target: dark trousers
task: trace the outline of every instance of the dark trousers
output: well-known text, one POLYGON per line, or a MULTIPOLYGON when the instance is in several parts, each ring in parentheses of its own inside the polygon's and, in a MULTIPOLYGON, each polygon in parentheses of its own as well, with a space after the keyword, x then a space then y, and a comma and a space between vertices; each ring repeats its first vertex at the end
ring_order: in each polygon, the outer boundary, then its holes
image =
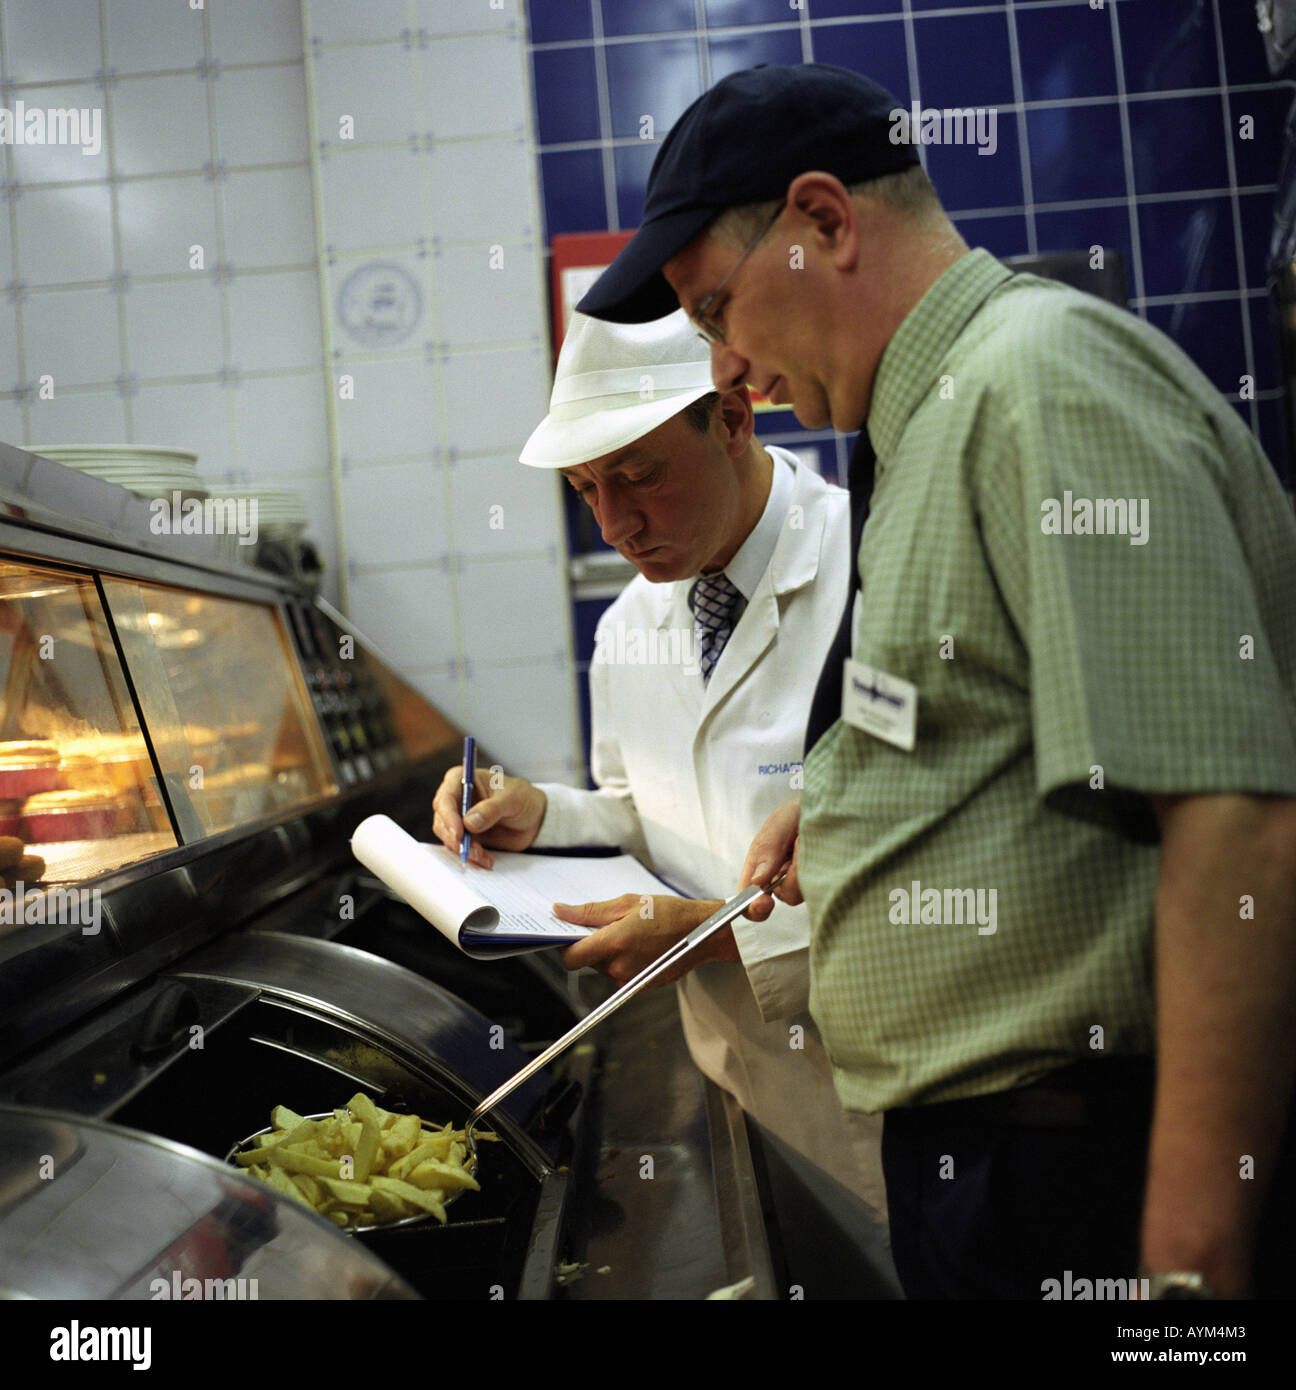
MULTIPOLYGON (((886 1111, 883 1154, 894 1260, 906 1295, 912 1299, 1043 1299, 1045 1281, 1110 1280, 1136 1277, 1154 1082, 1152 1065, 1143 1059, 1113 1060, 1064 1068, 1031 1087, 997 1096, 886 1111)), ((1290 1120, 1261 1223, 1253 1280, 1256 1297, 1296 1297, 1296 1127, 1290 1120)))

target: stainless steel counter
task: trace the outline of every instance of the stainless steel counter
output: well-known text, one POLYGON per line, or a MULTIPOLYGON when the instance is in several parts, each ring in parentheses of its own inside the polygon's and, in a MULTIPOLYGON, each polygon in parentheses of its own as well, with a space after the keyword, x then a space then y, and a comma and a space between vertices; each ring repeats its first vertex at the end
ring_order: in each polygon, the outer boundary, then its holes
POLYGON ((582 1160, 592 1166, 593 1190, 580 1260, 588 1265, 582 1276, 565 1288, 565 1297, 585 1300, 698 1299, 750 1279, 746 1298, 776 1298, 762 1210, 742 1113, 735 1101, 700 1075, 687 1053, 680 1025, 675 990, 667 986, 636 997, 591 1035, 603 1058, 593 1119, 599 1146, 582 1160))

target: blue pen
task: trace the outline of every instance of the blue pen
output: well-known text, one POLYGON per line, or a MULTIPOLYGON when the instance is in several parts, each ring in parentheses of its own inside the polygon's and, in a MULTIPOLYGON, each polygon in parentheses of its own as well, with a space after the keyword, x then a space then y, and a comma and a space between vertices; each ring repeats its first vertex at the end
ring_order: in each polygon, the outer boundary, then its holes
MULTIPOLYGON (((472 805, 475 780, 475 740, 471 735, 464 738, 463 763, 462 815, 466 817, 472 805)), ((460 854, 462 863, 467 864, 469 858, 471 838, 465 824, 461 840, 460 854)))

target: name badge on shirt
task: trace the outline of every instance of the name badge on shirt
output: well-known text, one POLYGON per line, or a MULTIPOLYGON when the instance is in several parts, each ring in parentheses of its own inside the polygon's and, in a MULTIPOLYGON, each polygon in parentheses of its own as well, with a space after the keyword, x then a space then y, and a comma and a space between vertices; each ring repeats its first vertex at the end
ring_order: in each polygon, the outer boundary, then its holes
POLYGON ((912 683, 848 658, 844 663, 843 678, 842 717, 852 725, 906 751, 914 750, 916 733, 917 689, 912 683))

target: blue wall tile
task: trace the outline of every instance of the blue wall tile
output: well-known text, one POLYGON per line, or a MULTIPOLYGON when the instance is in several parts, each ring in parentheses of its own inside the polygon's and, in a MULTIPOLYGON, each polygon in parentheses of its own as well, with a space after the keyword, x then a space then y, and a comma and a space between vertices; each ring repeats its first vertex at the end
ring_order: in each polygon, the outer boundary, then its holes
POLYGON ((649 115, 653 118, 655 138, 661 140, 683 112, 702 92, 698 40, 686 38, 607 46, 605 51, 614 137, 639 137, 641 117, 649 115))
POLYGON ((541 155, 541 181, 548 239, 560 233, 603 231, 608 227, 603 185, 602 156, 598 149, 548 152, 541 155))
POLYGON ((1259 419, 1258 439, 1284 485, 1290 487, 1292 478, 1284 419, 1286 402, 1281 399, 1256 402, 1259 419))
POLYGON ((1035 219, 1037 243, 1039 252, 1087 250, 1094 246, 1119 251, 1124 258, 1127 287, 1130 295, 1135 294, 1131 232, 1128 204, 1116 206, 1094 206, 1049 212, 1038 212, 1035 219))
POLYGON ((1245 304, 1250 320, 1257 392, 1278 389, 1283 384, 1275 306, 1267 295, 1262 298, 1249 299, 1245 304))
MULTIPOLYGON (((965 147, 927 146, 924 161, 951 211, 1004 208, 991 217, 959 219, 967 238, 1001 256, 1023 252, 1027 242, 1016 115, 1002 109, 1014 102, 1008 24, 1015 23, 1024 101, 1047 103, 1027 115, 1033 200, 1077 205, 1032 216, 1038 249, 1082 249, 1096 243, 1132 252, 1115 84, 1113 24, 1119 24, 1123 80, 1129 89, 1143 290, 1152 297, 1207 290, 1229 295, 1222 309, 1185 308, 1173 321, 1187 349, 1218 370, 1236 348, 1236 334, 1205 340, 1231 308, 1252 318, 1258 376, 1272 383, 1279 369, 1259 334, 1263 302, 1241 303, 1232 199, 1158 196, 1229 187, 1229 149, 1239 186, 1268 188, 1276 179, 1291 86, 1278 85, 1267 73, 1251 7, 1204 0, 1125 0, 1096 12, 1083 3, 1010 7, 986 0, 910 0, 908 21, 923 106, 997 106, 999 150, 991 159, 965 147), (1214 27, 1216 10, 1222 27, 1232 120, 1225 129, 1214 27), (1239 139, 1237 117, 1255 116, 1254 140, 1239 139), (1198 90, 1201 94, 1139 100, 1139 94, 1198 90), (1096 99, 1064 111, 1049 99, 1096 99)), ((694 0, 595 0, 601 5, 616 137, 634 141, 614 149, 617 215, 622 226, 635 226, 642 217, 643 188, 662 136, 702 87, 694 0), (638 142, 640 116, 654 117, 653 142, 638 142), (672 34, 661 40, 616 42, 616 35, 672 34)), ((781 0, 706 0, 706 22, 713 28, 779 25, 708 41, 713 79, 758 61, 797 62, 806 18, 814 61, 840 64, 880 81, 907 107, 911 100, 904 0, 808 0, 802 11, 781 0)), ((575 45, 564 60, 552 49, 535 60, 535 93, 542 142, 610 137, 594 127, 591 0, 530 0, 533 41, 575 45)), ((593 150, 543 153, 540 170, 549 231, 594 230, 607 224, 601 155, 593 150)), ((1273 196, 1266 192, 1237 197, 1247 286, 1262 287, 1273 196)), ((1132 294, 1138 284, 1132 259, 1127 267, 1132 294)), ((1281 423, 1281 412, 1266 405, 1266 418, 1281 423)))
POLYGON ((592 23, 591 0, 528 0, 527 8, 529 36, 533 43, 553 41, 588 39, 592 36, 592 23))
POLYGON ((1292 101, 1292 92, 1290 88, 1273 87, 1266 90, 1235 93, 1230 96, 1231 135, 1235 164, 1237 186, 1275 184, 1279 171, 1274 152, 1281 146, 1286 121, 1292 101), (1252 117, 1252 134, 1250 139, 1242 138, 1241 119, 1244 115, 1252 117))
POLYGON ((604 35, 611 36, 695 29, 696 17, 693 0, 601 0, 604 35))
POLYGON ((1229 86, 1257 83, 1268 83, 1274 80, 1268 69, 1263 42, 1257 29, 1253 7, 1223 5, 1221 9, 1221 22, 1225 53, 1225 68, 1229 86))
POLYGON ((1036 108, 1026 112, 1033 198, 1036 203, 1063 202, 1128 196, 1119 111, 1115 104, 1036 108))
POLYGON ((973 248, 982 247, 998 257, 1024 254, 1028 248, 1027 226, 1024 213, 989 217, 955 218, 955 224, 966 242, 973 248))
POLYGON ((1152 296, 1238 289, 1238 275, 1230 198, 1223 197, 1204 199, 1190 199, 1140 204, 1138 212, 1143 255, 1145 294, 1152 296))
POLYGON ((732 73, 762 64, 797 65, 802 61, 801 41, 799 31, 782 29, 713 39, 708 44, 711 79, 713 83, 732 73))
POLYGON ((806 9, 811 21, 839 17, 853 18, 862 15, 885 13, 886 14, 900 14, 903 9, 903 0, 806 0, 806 9))
POLYGON ((1117 92, 1116 69, 1110 20, 1107 10, 1091 10, 1086 4, 1034 10, 1015 10, 1024 101, 1050 101, 1089 96, 1111 96, 1117 92))
POLYGON ((1023 201, 1020 156, 1016 119, 1012 114, 1000 112, 996 121, 996 149, 993 155, 981 155, 975 145, 925 145, 926 168, 946 208, 952 210, 1019 207, 1023 201))
POLYGON ((1217 94, 1130 102, 1128 109, 1136 191, 1138 195, 1229 187, 1229 180, 1224 135, 1222 99, 1217 94), (1191 132, 1191 139, 1185 139, 1185 132, 1191 132))
POLYGON ((811 26, 814 61, 843 67, 870 78, 891 92, 903 106, 909 106, 911 100, 906 51, 905 27, 901 19, 866 23, 811 26))
POLYGON ((709 28, 749 25, 761 23, 798 23, 802 12, 792 8, 786 0, 706 0, 706 21, 709 28))
POLYGON ((920 98, 925 107, 960 107, 1008 104, 1014 101, 1007 16, 1005 10, 996 13, 916 19, 914 28, 920 98), (968 61, 973 53, 976 61, 968 61))
POLYGON ((1206 375, 1219 390, 1227 394, 1236 394, 1239 389, 1239 380, 1246 371, 1246 362, 1241 311, 1237 300, 1226 300, 1148 306, 1147 321, 1172 338, 1206 375))
POLYGON ((1238 199, 1246 273, 1245 280, 1247 288, 1264 288, 1267 280, 1266 268, 1273 225, 1274 197, 1272 193, 1240 194, 1238 199))
POLYGON ((642 220, 646 185, 653 161, 659 148, 657 143, 641 142, 635 145, 618 147, 614 152, 618 215, 622 228, 635 228, 642 220))
MULTIPOLYGON (((1120 4, 1116 7, 1126 88, 1129 93, 1219 86, 1221 81, 1211 5, 1197 0, 1159 0, 1155 3, 1120 4)), ((1254 23, 1254 12, 1247 17, 1254 23)))
POLYGON ((594 52, 592 48, 564 48, 532 52, 535 92, 544 92, 544 99, 537 102, 537 134, 541 145, 596 139, 600 136, 594 52))

